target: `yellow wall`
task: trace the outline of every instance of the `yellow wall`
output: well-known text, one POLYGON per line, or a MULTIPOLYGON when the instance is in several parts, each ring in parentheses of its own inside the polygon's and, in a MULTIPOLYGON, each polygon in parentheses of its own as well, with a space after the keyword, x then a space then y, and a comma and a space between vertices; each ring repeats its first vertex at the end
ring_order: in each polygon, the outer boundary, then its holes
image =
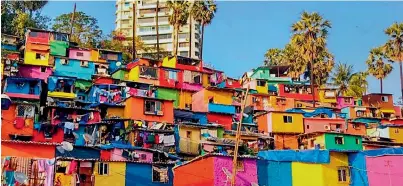
POLYGON ((61 92, 48 91, 48 96, 51 97, 66 98, 74 98, 76 97, 75 93, 71 93, 61 92))
POLYGON ((394 140, 394 142, 401 143, 403 143, 403 127, 389 127, 389 138, 394 140))
POLYGON ((210 86, 210 82, 208 80, 209 74, 202 74, 202 81, 203 87, 207 87, 210 86))
POLYGON ((179 94, 179 108, 181 109, 185 109, 185 104, 192 104, 192 93, 190 92, 184 91, 180 91, 178 92, 179 94))
POLYGON ((301 162, 292 162, 292 185, 295 186, 325 186, 325 181, 322 176, 323 172, 323 168, 321 164, 299 163, 301 162))
POLYGON ((343 153, 334 152, 330 152, 330 163, 328 164, 323 164, 323 176, 325 181, 325 185, 328 186, 348 186, 349 184, 349 178, 350 172, 348 171, 346 176, 347 180, 346 182, 339 182, 338 179, 338 168, 340 167, 344 167, 348 169, 348 158, 347 154, 343 153))
POLYGON ((190 138, 191 142, 198 143, 200 143, 201 133, 200 128, 196 128, 183 126, 180 126, 179 129, 179 134, 181 139, 186 138, 187 136, 187 131, 190 131, 191 133, 191 134, 190 138))
POLYGON ((207 103, 209 102, 209 97, 214 97, 214 102, 215 104, 219 104, 232 105, 233 99, 232 100, 233 94, 234 93, 227 91, 219 91, 213 90, 215 91, 207 90, 205 88, 204 98, 204 102, 207 103))
POLYGON ((266 93, 267 95, 268 91, 268 83, 266 83, 265 86, 257 86, 256 84, 256 89, 258 93, 266 93))
POLYGON ((162 65, 163 67, 174 68, 176 67, 176 59, 175 57, 170 59, 170 61, 169 59, 168 61, 169 57, 165 57, 163 60, 162 65))
POLYGON ((72 179, 72 175, 70 174, 71 175, 67 175, 64 173, 56 173, 55 176, 54 183, 57 183, 59 180, 62 186, 66 185, 70 186, 71 184, 72 179))
POLYGON ((99 54, 98 50, 93 50, 95 49, 91 50, 91 56, 90 60, 94 62, 98 62, 99 60, 99 54))
POLYGON ((24 60, 24 64, 36 65, 41 66, 48 66, 49 64, 49 53, 47 53, 45 54, 45 58, 44 60, 36 59, 36 52, 26 51, 25 54, 24 60))
POLYGON ((303 121, 303 116, 302 114, 292 113, 275 112, 271 112, 269 117, 271 117, 272 126, 272 130, 273 132, 294 133, 302 133, 304 132, 303 121), (292 123, 284 123, 283 116, 292 116, 292 123))
POLYGON ((137 81, 139 78, 139 67, 137 66, 133 68, 132 68, 129 73, 129 79, 127 80, 132 81, 137 81))
POLYGON ((126 162, 107 162, 105 163, 109 163, 109 174, 107 175, 98 175, 98 168, 99 162, 98 162, 96 163, 95 164, 94 172, 95 180, 95 186, 108 186, 115 185, 124 186, 125 184, 126 162))
POLYGON ((107 109, 107 117, 118 116, 122 118, 125 118, 124 113, 124 108, 122 107, 110 107, 108 108, 107 109))
MULTIPOLYGON (((325 98, 325 91, 330 91, 332 90, 328 90, 322 89, 323 90, 319 90, 319 101, 323 103, 335 103, 337 102, 336 97, 336 96, 333 98, 325 98)), ((337 94, 336 90, 334 90, 335 94, 333 95, 337 95, 336 92, 337 94)))

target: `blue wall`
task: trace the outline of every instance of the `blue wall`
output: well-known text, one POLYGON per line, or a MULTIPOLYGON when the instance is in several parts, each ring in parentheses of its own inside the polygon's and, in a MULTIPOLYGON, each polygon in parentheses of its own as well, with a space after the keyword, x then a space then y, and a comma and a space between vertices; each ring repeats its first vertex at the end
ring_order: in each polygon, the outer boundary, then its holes
POLYGON ((169 182, 167 183, 152 182, 152 164, 132 163, 127 162, 126 167, 126 175, 125 180, 126 186, 164 186, 173 185, 173 178, 172 165, 169 166, 169 172, 168 170, 169 178, 169 182))
POLYGON ((55 68, 54 75, 57 76, 62 76, 75 77, 79 79, 90 80, 92 80, 92 76, 95 72, 95 64, 92 62, 88 62, 88 67, 84 67, 80 66, 80 60, 71 59, 67 60, 70 62, 66 65, 62 65, 60 62, 60 58, 55 58, 55 68))
POLYGON ((193 113, 193 118, 196 119, 198 119, 200 124, 205 124, 209 123, 207 121, 207 117, 206 113, 196 112, 193 113))
POLYGON ((231 105, 227 105, 219 104, 209 103, 208 108, 209 112, 221 113, 230 114, 235 114, 235 106, 231 105))
POLYGON ((16 51, 17 51, 17 46, 13 45, 3 44, 1 44, 1 48, 5 50, 16 51))
POLYGON ((260 160, 258 160, 258 182, 260 186, 292 186, 292 177, 291 162, 284 162, 260 160))
POLYGON ((36 82, 37 85, 34 88, 34 95, 40 95, 41 91, 41 87, 40 80, 34 79, 36 80, 25 78, 15 78, 9 77, 11 78, 7 78, 7 85, 4 90, 5 93, 16 93, 25 94, 29 94, 30 88, 30 82, 36 82), (17 82, 18 83, 21 82, 23 83, 23 86, 17 86, 17 82))
POLYGON ((346 107, 341 109, 341 113, 345 113, 346 115, 346 119, 349 119, 350 117, 350 107, 346 107))

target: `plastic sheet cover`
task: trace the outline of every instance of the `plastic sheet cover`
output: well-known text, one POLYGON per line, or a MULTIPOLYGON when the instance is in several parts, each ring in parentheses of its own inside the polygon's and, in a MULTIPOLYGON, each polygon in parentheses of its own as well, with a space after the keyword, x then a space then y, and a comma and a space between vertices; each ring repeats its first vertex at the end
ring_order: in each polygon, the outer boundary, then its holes
POLYGON ((291 150, 271 150, 267 151, 261 151, 258 153, 258 157, 262 159, 270 161, 287 162, 295 162, 314 163, 329 163, 330 161, 330 152, 327 150, 303 150, 299 151, 291 150))
POLYGON ((294 108, 293 109, 289 109, 285 111, 287 112, 298 113, 302 113, 304 117, 313 117, 317 116, 321 114, 325 114, 330 118, 332 117, 334 113, 331 109, 325 108, 318 108, 312 112, 307 112, 302 109, 294 108))

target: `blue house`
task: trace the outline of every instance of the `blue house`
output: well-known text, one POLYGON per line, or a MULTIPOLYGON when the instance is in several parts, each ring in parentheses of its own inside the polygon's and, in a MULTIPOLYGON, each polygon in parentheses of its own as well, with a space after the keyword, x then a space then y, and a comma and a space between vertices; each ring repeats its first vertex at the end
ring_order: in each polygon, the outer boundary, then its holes
POLYGON ((156 163, 137 163, 127 162, 126 166, 125 183, 126 186, 166 186, 173 185, 173 174, 172 169, 174 165, 173 164, 165 163, 160 164, 156 163))
POLYGON ((40 99, 41 91, 42 93, 41 81, 40 79, 32 78, 27 78, 9 77, 8 79, 7 77, 4 87, 4 93, 10 97, 11 98, 16 98, 35 99, 40 99))
POLYGON ((74 84, 76 80, 76 78, 72 77, 65 77, 53 76, 49 76, 48 81, 48 96, 50 97, 54 97, 67 99, 71 99, 76 98, 76 94, 74 92, 74 84))
POLYGON ((77 79, 90 80, 92 79, 92 76, 95 72, 95 65, 93 62, 74 59, 69 59, 61 57, 55 57, 55 66, 54 75, 57 76, 76 77, 77 79))

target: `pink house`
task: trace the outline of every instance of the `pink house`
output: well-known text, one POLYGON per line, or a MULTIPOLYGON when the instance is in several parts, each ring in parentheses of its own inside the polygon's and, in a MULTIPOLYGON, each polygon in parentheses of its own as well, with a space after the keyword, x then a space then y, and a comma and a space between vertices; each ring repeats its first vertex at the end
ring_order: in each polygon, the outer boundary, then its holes
POLYGON ((355 135, 365 135, 366 133, 366 128, 364 123, 350 122, 346 123, 345 119, 339 118, 304 118, 304 132, 306 133, 323 132, 337 132, 350 134, 355 135))
POLYGON ((74 48, 70 48, 72 49, 69 49, 69 58, 72 59, 87 61, 91 61, 91 51, 87 49, 74 48))
POLYGON ((354 98, 352 97, 344 96, 340 96, 342 97, 337 97, 337 108, 340 109, 345 107, 354 106, 354 98))
POLYGON ((22 77, 31 78, 37 78, 43 80, 44 80, 45 83, 47 83, 48 78, 53 72, 51 67, 43 66, 24 65, 22 65, 18 67, 18 75, 22 77))
POLYGON ((403 155, 386 155, 382 156, 366 157, 366 166, 367 164, 366 170, 368 178, 368 182, 370 186, 374 186, 397 185, 402 185, 403 181, 403 169, 401 165, 403 165, 403 155))

